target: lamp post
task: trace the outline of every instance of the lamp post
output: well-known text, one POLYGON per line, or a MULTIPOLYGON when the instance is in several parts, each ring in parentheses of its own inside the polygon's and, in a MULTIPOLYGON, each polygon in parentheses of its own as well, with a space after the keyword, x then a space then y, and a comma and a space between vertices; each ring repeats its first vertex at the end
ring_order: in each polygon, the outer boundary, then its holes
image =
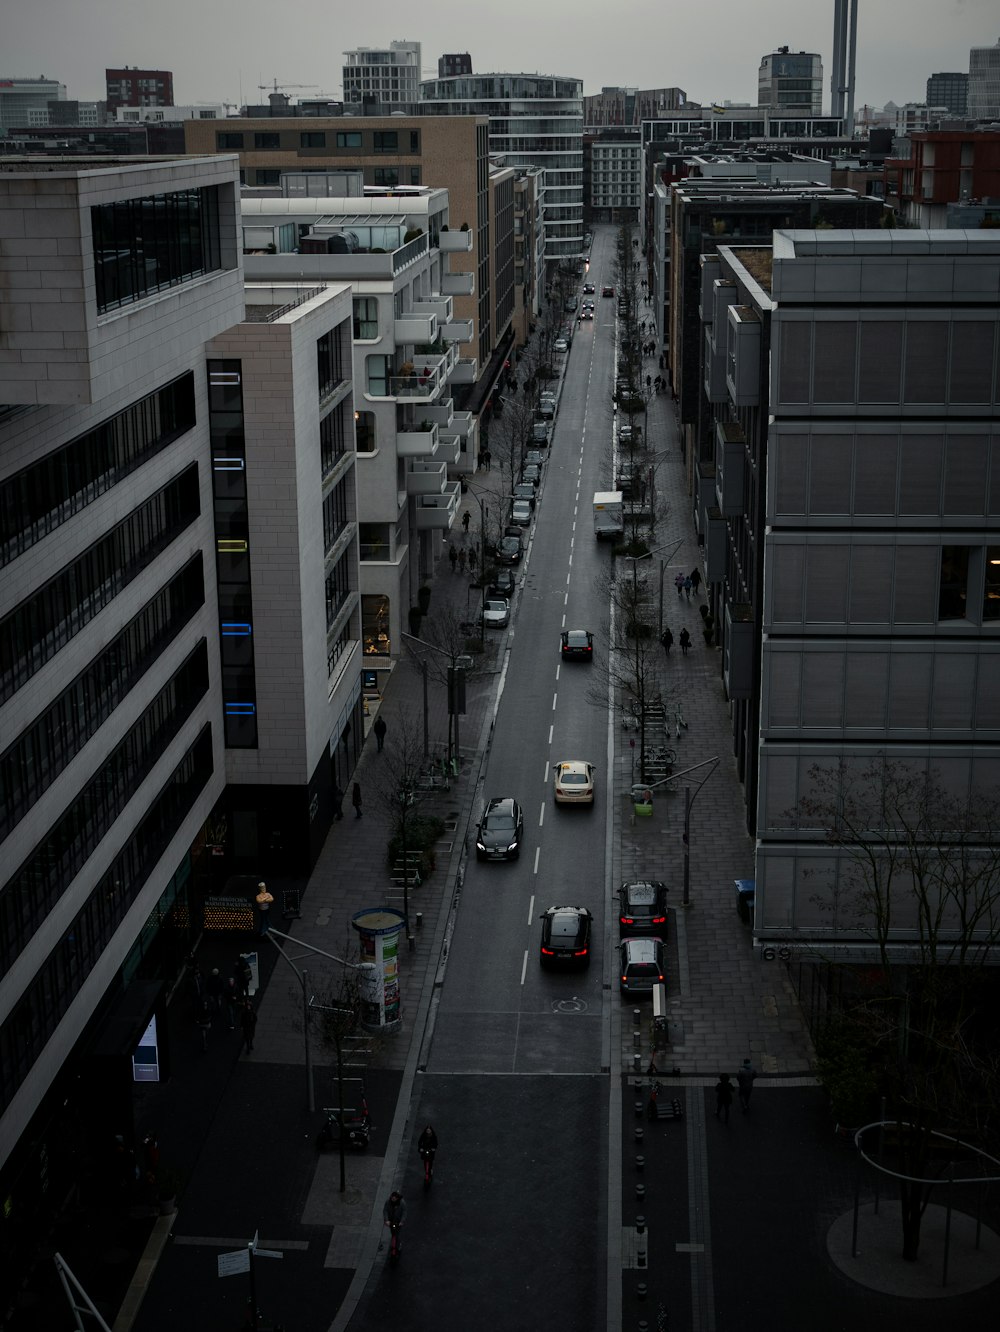
POLYGON ((684 852, 683 900, 682 904, 687 907, 690 903, 690 825, 691 810, 697 796, 713 773, 721 759, 717 756, 686 771, 694 771, 703 766, 711 765, 708 772, 698 785, 693 794, 689 785, 685 787, 685 808, 683 842, 684 852))

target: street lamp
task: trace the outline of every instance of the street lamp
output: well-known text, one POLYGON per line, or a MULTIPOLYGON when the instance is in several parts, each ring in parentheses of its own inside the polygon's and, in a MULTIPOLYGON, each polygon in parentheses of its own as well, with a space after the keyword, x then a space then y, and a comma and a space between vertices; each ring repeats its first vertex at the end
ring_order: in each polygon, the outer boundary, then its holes
POLYGON ((717 756, 676 775, 681 777, 688 772, 692 772, 703 766, 711 765, 708 772, 698 785, 692 796, 690 785, 685 787, 685 808, 683 842, 684 855, 683 895, 682 904, 687 907, 690 903, 690 824, 691 810, 695 800, 703 787, 711 776, 720 762, 720 758, 717 756))

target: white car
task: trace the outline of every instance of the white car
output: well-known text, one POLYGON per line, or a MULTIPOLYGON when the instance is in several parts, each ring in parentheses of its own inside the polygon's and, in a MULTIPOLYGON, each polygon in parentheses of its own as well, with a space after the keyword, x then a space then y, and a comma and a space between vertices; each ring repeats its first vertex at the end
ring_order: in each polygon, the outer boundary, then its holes
POLYGON ((522 499, 515 499, 512 504, 511 517, 512 523, 522 526, 526 526, 530 525, 531 519, 531 505, 529 501, 522 499))
POLYGON ((489 628, 502 628, 507 626, 509 622, 509 602, 505 599, 488 599, 484 605, 482 614, 484 627, 489 628))
POLYGON ((554 351, 557 353, 568 353, 569 347, 568 341, 564 338, 560 337, 555 340, 554 345, 554 351))
POLYGON ((556 803, 594 803, 595 771, 594 765, 583 761, 561 761, 554 766, 554 796, 556 803))

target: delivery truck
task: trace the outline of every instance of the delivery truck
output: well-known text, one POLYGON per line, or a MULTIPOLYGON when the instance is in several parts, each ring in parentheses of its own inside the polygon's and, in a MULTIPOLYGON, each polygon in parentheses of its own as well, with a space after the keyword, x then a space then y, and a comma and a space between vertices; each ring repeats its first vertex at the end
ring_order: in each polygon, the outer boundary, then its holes
POLYGON ((623 498, 621 491, 595 492, 594 497, 594 526, 597 539, 616 539, 624 533, 623 498))

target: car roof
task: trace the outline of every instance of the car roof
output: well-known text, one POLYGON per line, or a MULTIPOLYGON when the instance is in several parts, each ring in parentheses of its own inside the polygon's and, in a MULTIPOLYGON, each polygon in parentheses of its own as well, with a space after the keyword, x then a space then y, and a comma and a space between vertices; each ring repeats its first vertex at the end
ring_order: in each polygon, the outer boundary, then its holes
POLYGON ((572 629, 563 631, 563 636, 567 641, 588 640, 592 637, 590 630, 580 629, 572 629))
POLYGON ((652 938, 630 938, 622 939, 620 946, 630 961, 644 962, 654 961, 658 953, 662 953, 662 946, 659 940, 652 938))
POLYGON ((490 799, 487 804, 485 812, 488 813, 501 812, 505 810, 512 813, 518 808, 516 800, 512 797, 495 797, 490 799))
POLYGON ((621 893, 630 901, 637 904, 650 904, 655 902, 659 894, 665 890, 665 884, 661 881, 640 880, 627 882, 622 885, 621 893))
POLYGON ((555 765, 558 770, 566 772, 574 772, 589 773, 592 765, 584 761, 569 760, 567 761, 561 761, 555 765))

